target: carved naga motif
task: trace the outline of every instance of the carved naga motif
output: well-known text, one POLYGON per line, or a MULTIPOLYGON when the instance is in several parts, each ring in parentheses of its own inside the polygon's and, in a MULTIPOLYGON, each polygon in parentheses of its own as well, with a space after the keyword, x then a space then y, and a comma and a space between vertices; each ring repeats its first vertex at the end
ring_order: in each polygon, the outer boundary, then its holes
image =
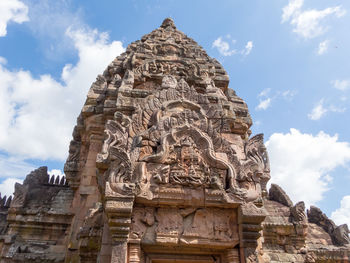
POLYGON ((250 139, 245 145, 244 150, 246 159, 242 161, 238 176, 238 180, 241 187, 247 190, 247 201, 254 201, 262 197, 260 195, 266 193, 266 184, 270 177, 270 169, 268 155, 266 148, 263 142, 263 134, 258 134, 250 139))
POLYGON ((105 132, 105 140, 101 152, 97 156, 97 165, 100 169, 105 171, 104 176, 107 184, 116 192, 123 195, 131 195, 134 188, 131 178, 132 174, 132 166, 128 150, 128 130, 130 122, 129 118, 119 112, 115 112, 114 120, 107 121, 105 132))

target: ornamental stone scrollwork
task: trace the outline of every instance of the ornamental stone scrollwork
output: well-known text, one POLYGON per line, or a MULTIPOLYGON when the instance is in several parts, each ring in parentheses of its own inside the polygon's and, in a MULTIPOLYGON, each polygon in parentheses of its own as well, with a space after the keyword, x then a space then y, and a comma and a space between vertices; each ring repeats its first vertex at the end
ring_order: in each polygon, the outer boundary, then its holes
POLYGON ((104 176, 107 185, 117 193, 123 195, 131 195, 135 185, 132 182, 132 167, 130 157, 127 151, 128 147, 128 128, 131 121, 120 112, 115 112, 115 120, 109 120, 106 125, 105 134, 105 140, 101 152, 97 157, 97 164, 100 169, 104 171, 104 176))
MULTIPOLYGON (((212 71, 205 71, 201 70, 199 65, 196 63, 192 63, 185 60, 176 62, 164 60, 150 60, 139 66, 135 70, 135 74, 140 78, 161 78, 165 75, 175 75, 182 76, 186 78, 190 76, 199 79, 204 75, 212 75, 212 71)), ((168 45, 168 49, 163 49, 171 52, 175 54, 181 52, 177 51, 175 46, 168 45)), ((163 53, 162 51, 159 53, 163 53)))
MULTIPOLYGON (((206 94, 200 93, 194 86, 190 86, 184 78, 171 75, 162 75, 162 81, 154 94, 148 95, 142 99, 143 103, 137 103, 130 117, 121 112, 116 112, 113 120, 107 120, 105 135, 105 141, 101 151, 97 158, 97 165, 110 188, 123 195, 132 195, 135 188, 147 190, 152 185, 162 185, 169 187, 209 188, 219 190, 227 198, 231 196, 248 202, 260 200, 266 190, 266 183, 269 178, 269 167, 266 149, 263 144, 263 135, 258 135, 252 138, 244 144, 243 158, 239 159, 229 142, 218 134, 223 133, 232 133, 237 117, 234 111, 228 110, 234 108, 222 91, 215 86, 215 82, 206 76, 203 82, 208 91, 206 94)), ((133 81, 129 80, 133 74, 129 69, 122 82, 121 87, 132 85, 133 81)), ((148 193, 147 197, 152 198, 152 194, 148 193)))
POLYGON ((153 178, 154 183, 168 183, 170 187, 182 186, 197 187, 212 187, 224 190, 226 186, 227 177, 235 177, 235 169, 228 163, 224 160, 217 157, 216 158, 210 138, 198 130, 186 125, 178 127, 162 138, 162 142, 158 147, 158 151, 153 154, 143 157, 142 161, 146 162, 147 171, 154 174, 153 178), (161 173, 157 174, 152 171, 157 163, 162 164, 161 173))
POLYGON ((100 187, 105 197, 105 209, 108 219, 112 238, 117 242, 124 242, 127 238, 129 234, 131 221, 131 215, 133 203, 133 196, 135 189, 135 183, 132 178, 133 168, 128 150, 130 146, 128 140, 130 120, 120 112, 116 112, 114 115, 114 120, 107 121, 104 133, 105 133, 105 140, 101 151, 97 156, 96 165, 99 169, 99 173, 102 177, 102 180, 100 177, 100 187))

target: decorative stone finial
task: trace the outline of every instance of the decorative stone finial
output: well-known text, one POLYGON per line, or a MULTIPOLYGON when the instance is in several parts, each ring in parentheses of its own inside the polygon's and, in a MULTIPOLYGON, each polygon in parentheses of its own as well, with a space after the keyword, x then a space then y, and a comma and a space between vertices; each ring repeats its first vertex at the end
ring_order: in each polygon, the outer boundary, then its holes
POLYGON ((176 27, 172 18, 165 18, 163 22, 162 23, 161 27, 164 28, 169 27, 169 26, 173 28, 177 28, 176 27))

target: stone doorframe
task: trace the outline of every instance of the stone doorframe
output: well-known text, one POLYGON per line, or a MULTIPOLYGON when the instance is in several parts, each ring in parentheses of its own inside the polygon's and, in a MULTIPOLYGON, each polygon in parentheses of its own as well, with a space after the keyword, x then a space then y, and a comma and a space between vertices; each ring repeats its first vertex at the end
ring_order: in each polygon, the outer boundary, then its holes
MULTIPOLYGON (((262 227, 262 223, 266 216, 266 212, 264 208, 259 208, 252 203, 243 204, 236 209, 237 213, 237 219, 232 222, 230 228, 237 228, 238 242, 232 243, 231 248, 227 244, 213 243, 215 248, 211 248, 209 240, 206 244, 188 245, 184 244, 178 245, 172 241, 165 243, 161 234, 159 241, 152 245, 141 244, 141 239, 131 238, 132 228, 132 217, 135 209, 133 199, 126 199, 122 200, 120 198, 107 198, 106 203, 106 209, 108 212, 111 235, 114 242, 112 253, 111 262, 116 263, 161 263, 159 262, 171 263, 175 260, 179 263, 194 263, 199 262, 212 263, 233 263, 240 262, 247 263, 260 262, 259 256, 257 250, 262 227)), ((159 209, 154 207, 146 207, 144 208, 159 209)), ((220 209, 227 212, 227 208, 220 209)), ((146 214, 144 220, 147 221, 146 214)), ((147 222, 151 225, 153 222, 147 222)), ((196 208, 199 209, 207 209, 205 208, 196 208)))
POLYGON ((227 263, 229 262, 236 263, 240 262, 239 257, 239 248, 228 249, 224 250, 216 250, 200 248, 194 249, 193 248, 189 249, 184 247, 173 248, 169 247, 153 246, 148 247, 146 246, 142 246, 138 243, 129 243, 128 250, 128 262, 131 263, 227 263))

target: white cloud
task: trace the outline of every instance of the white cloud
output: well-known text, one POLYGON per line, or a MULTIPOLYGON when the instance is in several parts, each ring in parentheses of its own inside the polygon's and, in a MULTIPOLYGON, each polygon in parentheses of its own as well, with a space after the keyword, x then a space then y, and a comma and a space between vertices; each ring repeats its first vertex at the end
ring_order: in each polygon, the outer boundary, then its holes
MULTIPOLYGON (((38 167, 35 167, 31 164, 18 158, 5 155, 0 153, 0 192, 2 196, 6 195, 8 196, 12 194, 14 190, 14 184, 17 182, 22 183, 26 175, 27 175, 38 167)), ((49 171, 48 170, 48 174, 52 176, 53 175, 57 176, 58 174, 60 177, 65 174, 60 169, 53 169, 49 171)))
POLYGON ((15 183, 22 183, 23 181, 23 180, 15 178, 7 178, 7 179, 0 183, 0 189, 1 197, 4 197, 6 195, 8 197, 14 193, 14 187, 15 183))
POLYGON ((261 126, 262 124, 263 123, 259 120, 256 120, 254 123, 255 126, 261 126))
POLYGON ((237 50, 234 49, 230 50, 230 46, 228 42, 223 40, 222 41, 222 37, 218 37, 214 42, 213 41, 212 48, 217 48, 220 54, 224 56, 229 56, 233 55, 237 53, 237 50))
POLYGON ((340 208, 339 208, 332 212, 331 217, 332 220, 338 225, 344 224, 344 223, 348 224, 349 227, 350 225, 350 195, 348 195, 343 197, 340 204, 340 208))
POLYGON ((263 90, 258 94, 258 97, 264 97, 268 96, 271 90, 271 88, 267 88, 263 90))
POLYGON ((260 110, 266 110, 269 106, 270 108, 272 100, 269 96, 271 89, 269 88, 267 88, 263 90, 258 94, 259 102, 260 103, 256 106, 255 110, 259 111, 260 110))
POLYGON ((35 169, 36 168, 32 165, 20 159, 3 154, 0 153, 0 178, 6 178, 10 177, 17 178, 24 178, 31 171, 35 169))
POLYGON ((67 65, 63 68, 60 82, 49 75, 42 75, 37 78, 32 77, 31 72, 22 70, 10 71, 4 65, 0 65, 0 149, 11 155, 27 158, 34 158, 64 160, 68 152, 68 145, 75 122, 85 99, 88 89, 98 74, 102 72, 111 61, 124 50, 120 41, 108 42, 108 34, 88 29, 69 29, 66 34, 71 38, 78 53, 79 58, 76 65, 67 65))
POLYGON ((299 12, 303 4, 304 0, 294 0, 289 1, 288 5, 283 8, 282 21, 282 23, 286 22, 292 18, 295 13, 299 12))
MULTIPOLYGON (((243 49, 239 51, 236 49, 231 49, 230 45, 228 41, 223 40, 223 37, 219 36, 214 42, 213 41, 212 48, 216 48, 221 55, 226 56, 230 56, 238 54, 240 54, 244 56, 246 56, 250 54, 253 47, 253 43, 252 41, 248 41, 244 48, 245 49, 243 49)), ((227 39, 231 39, 231 41, 233 45, 236 44, 236 40, 232 39, 230 34, 227 34, 226 37, 227 39)))
POLYGON ((325 40, 325 41, 319 43, 318 49, 317 52, 318 55, 322 55, 326 53, 329 47, 329 42, 330 42, 329 40, 325 40))
POLYGON ((335 88, 339 90, 344 91, 350 88, 350 80, 333 80, 335 81, 331 81, 331 83, 333 86, 335 88))
POLYGON ((328 109, 325 108, 323 104, 323 100, 320 100, 315 106, 312 110, 311 113, 308 114, 308 118, 312 120, 318 120, 323 116, 324 116, 328 109))
POLYGON ((6 65, 7 64, 7 60, 3 57, 0 57, 0 65, 3 64, 1 65, 6 65))
POLYGON ((330 105, 328 109, 330 112, 335 112, 342 113, 346 111, 346 107, 342 107, 331 105, 330 105))
POLYGON ((61 171, 63 170, 57 169, 53 169, 49 171, 48 170, 48 174, 51 176, 60 176, 60 177, 64 175, 65 174, 61 171))
POLYGON ((29 20, 28 15, 28 8, 23 2, 16 0, 1 0, 0 3, 0 37, 5 36, 6 36, 7 32, 7 26, 10 21, 12 21, 20 24, 24 22, 29 20))
POLYGON ((46 58, 55 61, 63 61, 68 55, 72 56, 75 55, 75 51, 74 44, 71 38, 66 33, 68 27, 73 28, 78 30, 86 26, 83 20, 82 12, 72 6, 72 1, 66 1, 38 0, 34 1, 24 0, 28 6, 29 10, 28 16, 30 21, 26 25, 34 36, 36 37, 38 47, 46 58))
POLYGON ((257 107, 256 106, 256 110, 266 110, 269 106, 270 108, 271 102, 271 98, 267 98, 265 99, 260 101, 257 107))
POLYGON ((244 55, 249 55, 253 47, 253 43, 252 41, 248 41, 246 45, 244 51, 243 49, 241 53, 244 55))
POLYGON ((283 7, 282 23, 289 22, 293 27, 293 32, 294 32, 306 39, 316 37, 322 34, 327 31, 328 27, 321 23, 325 18, 329 16, 334 15, 339 18, 345 15, 346 11, 341 6, 329 7, 322 10, 311 9, 307 10, 301 10, 304 3, 304 0, 290 0, 287 6, 283 7))
POLYGON ((22 160, 15 157, 8 156, 0 153, 0 192, 2 197, 6 196, 8 197, 13 194, 14 190, 14 186, 16 182, 22 184, 24 177, 36 168, 34 166, 22 160))
POLYGON ((336 112, 340 113, 345 112, 346 108, 344 107, 334 106, 333 104, 325 105, 324 100, 325 99, 321 99, 314 107, 311 112, 311 113, 308 114, 308 118, 312 120, 318 120, 322 117, 328 112, 336 112))
POLYGON ((292 100, 297 93, 297 91, 293 90, 285 90, 287 91, 283 91, 281 94, 281 95, 285 100, 290 101, 292 100))
POLYGON ((350 161, 350 145, 346 142, 339 142, 337 135, 331 136, 321 131, 315 136, 311 134, 302 133, 295 129, 291 129, 289 133, 276 133, 272 134, 266 143, 269 154, 271 166, 271 182, 278 184, 290 195, 291 199, 295 202, 302 200, 306 202, 307 206, 314 204, 323 199, 324 193, 329 189, 329 185, 332 178, 330 174, 336 167, 343 166, 350 161))
POLYGON ((292 101, 297 92, 298 91, 293 90, 277 91, 271 91, 270 87, 263 90, 258 94, 259 102, 259 103, 255 108, 255 110, 259 111, 260 110, 265 110, 270 107, 271 107, 272 103, 272 101, 274 101, 281 98, 285 100, 286 101, 292 101))
POLYGON ((58 169, 53 169, 49 171, 48 172, 48 173, 50 177, 49 181, 50 179, 51 181, 52 177, 53 177, 56 182, 57 177, 61 178, 59 179, 60 181, 63 175, 64 177, 64 174, 62 170, 58 169))

